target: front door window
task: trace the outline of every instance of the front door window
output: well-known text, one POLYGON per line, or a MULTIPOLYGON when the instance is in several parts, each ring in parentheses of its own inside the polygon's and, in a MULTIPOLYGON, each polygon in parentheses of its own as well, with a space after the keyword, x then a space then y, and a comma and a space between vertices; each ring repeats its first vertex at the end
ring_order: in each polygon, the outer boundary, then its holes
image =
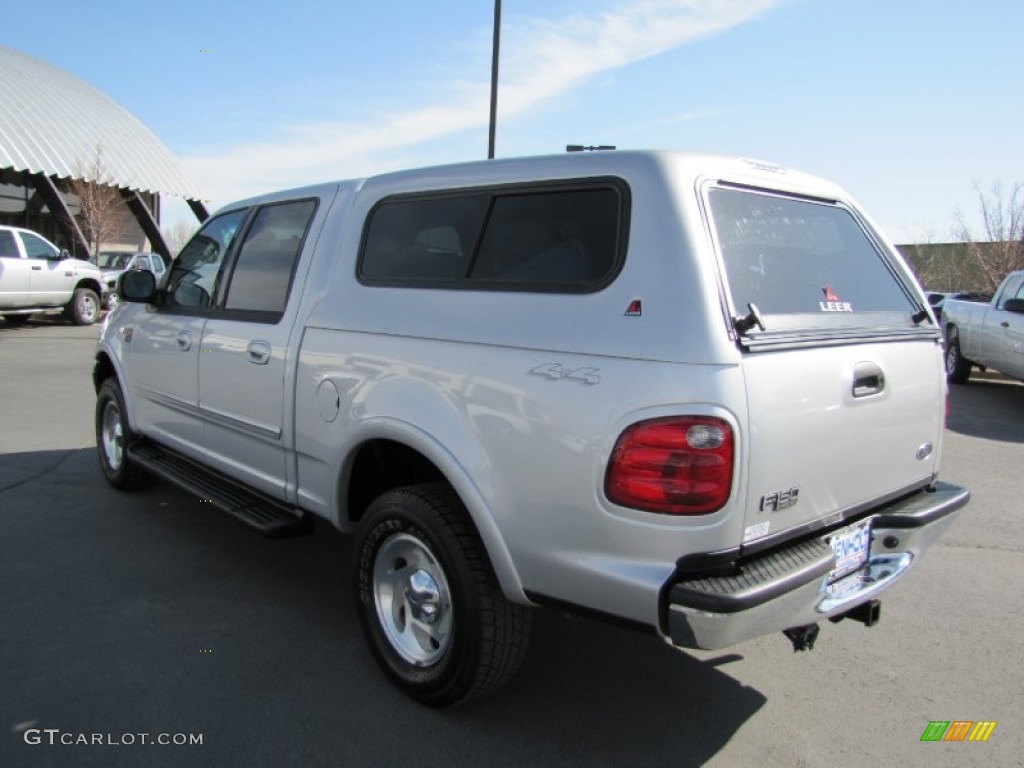
POLYGON ((217 284, 218 276, 226 254, 246 218, 248 211, 244 209, 223 214, 208 222, 187 244, 174 264, 168 283, 167 294, 163 309, 205 309, 211 307, 217 284))

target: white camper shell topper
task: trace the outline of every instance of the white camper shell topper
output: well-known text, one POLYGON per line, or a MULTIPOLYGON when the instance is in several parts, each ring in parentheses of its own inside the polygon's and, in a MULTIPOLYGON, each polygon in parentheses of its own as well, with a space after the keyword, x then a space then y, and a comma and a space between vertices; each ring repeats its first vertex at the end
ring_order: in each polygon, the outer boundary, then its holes
POLYGON ((492 691, 514 674, 524 656, 532 609, 546 604, 633 624, 678 647, 716 649, 781 629, 798 649, 811 648, 823 619, 877 622, 880 595, 909 570, 968 500, 967 491, 938 480, 946 394, 941 339, 922 292, 899 255, 842 189, 811 176, 741 159, 671 153, 607 152, 469 163, 290 190, 228 205, 208 220, 178 258, 160 289, 145 271, 124 275, 121 308, 104 326, 95 361, 97 443, 102 470, 113 486, 131 488, 156 475, 191 489, 251 526, 273 535, 305 530, 312 515, 354 535, 356 602, 369 647, 390 679, 421 702, 443 706, 492 691))

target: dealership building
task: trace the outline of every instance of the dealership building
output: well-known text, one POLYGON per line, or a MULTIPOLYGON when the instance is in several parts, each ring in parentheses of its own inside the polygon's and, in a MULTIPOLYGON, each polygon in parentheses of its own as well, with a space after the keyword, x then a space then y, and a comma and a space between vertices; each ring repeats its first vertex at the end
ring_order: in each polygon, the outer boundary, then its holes
POLYGON ((116 232, 116 238, 104 237, 102 246, 157 251, 166 259, 172 257, 160 229, 161 195, 183 198, 201 223, 208 215, 197 186, 174 155, 146 126, 107 96, 76 77, 43 61, 0 45, 0 223, 35 230, 79 258, 94 258, 90 244, 90 212, 102 204, 108 232, 116 232))

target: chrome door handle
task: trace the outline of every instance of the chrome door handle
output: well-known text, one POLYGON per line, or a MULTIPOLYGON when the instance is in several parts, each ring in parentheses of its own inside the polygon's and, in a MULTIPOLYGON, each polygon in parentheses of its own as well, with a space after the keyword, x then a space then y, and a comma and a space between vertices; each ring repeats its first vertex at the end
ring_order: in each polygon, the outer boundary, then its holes
POLYGON ((191 348, 192 342, 192 335, 190 331, 183 331, 178 334, 176 338, 176 342, 179 349, 183 351, 187 351, 191 348))
POLYGON ((269 343, 264 341, 251 341, 247 348, 249 362, 258 365, 264 365, 269 362, 271 355, 271 347, 269 343))
POLYGON ((854 369, 854 377, 852 389, 853 398, 860 398, 878 394, 885 389, 885 377, 881 367, 872 362, 862 362, 857 364, 854 369))

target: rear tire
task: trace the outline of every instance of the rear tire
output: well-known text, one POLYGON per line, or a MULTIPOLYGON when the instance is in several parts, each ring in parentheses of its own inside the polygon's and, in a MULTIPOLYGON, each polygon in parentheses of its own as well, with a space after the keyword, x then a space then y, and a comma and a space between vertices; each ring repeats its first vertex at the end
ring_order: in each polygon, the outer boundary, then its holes
POLYGON ((959 343, 959 336, 957 328, 951 325, 947 330, 946 357, 946 369, 948 382, 962 385, 968 381, 972 365, 972 362, 963 356, 959 343))
POLYGON ((525 655, 532 616, 529 608, 508 602, 501 590, 480 539, 457 495, 445 484, 424 484, 388 491, 371 503, 356 540, 356 602, 364 635, 379 665, 397 687, 422 703, 439 708, 493 692, 515 675, 525 655))
POLYGON ((135 437, 128 424, 127 413, 119 384, 115 378, 108 378, 102 384, 98 392, 95 415, 96 442, 100 466, 106 479, 113 487, 123 490, 129 490, 143 487, 151 483, 154 478, 129 459, 126 448, 135 437))
POLYGON ((90 325, 94 323, 100 314, 100 300, 95 292, 87 288, 77 288, 74 292, 72 299, 66 307, 66 315, 75 325, 90 325))

